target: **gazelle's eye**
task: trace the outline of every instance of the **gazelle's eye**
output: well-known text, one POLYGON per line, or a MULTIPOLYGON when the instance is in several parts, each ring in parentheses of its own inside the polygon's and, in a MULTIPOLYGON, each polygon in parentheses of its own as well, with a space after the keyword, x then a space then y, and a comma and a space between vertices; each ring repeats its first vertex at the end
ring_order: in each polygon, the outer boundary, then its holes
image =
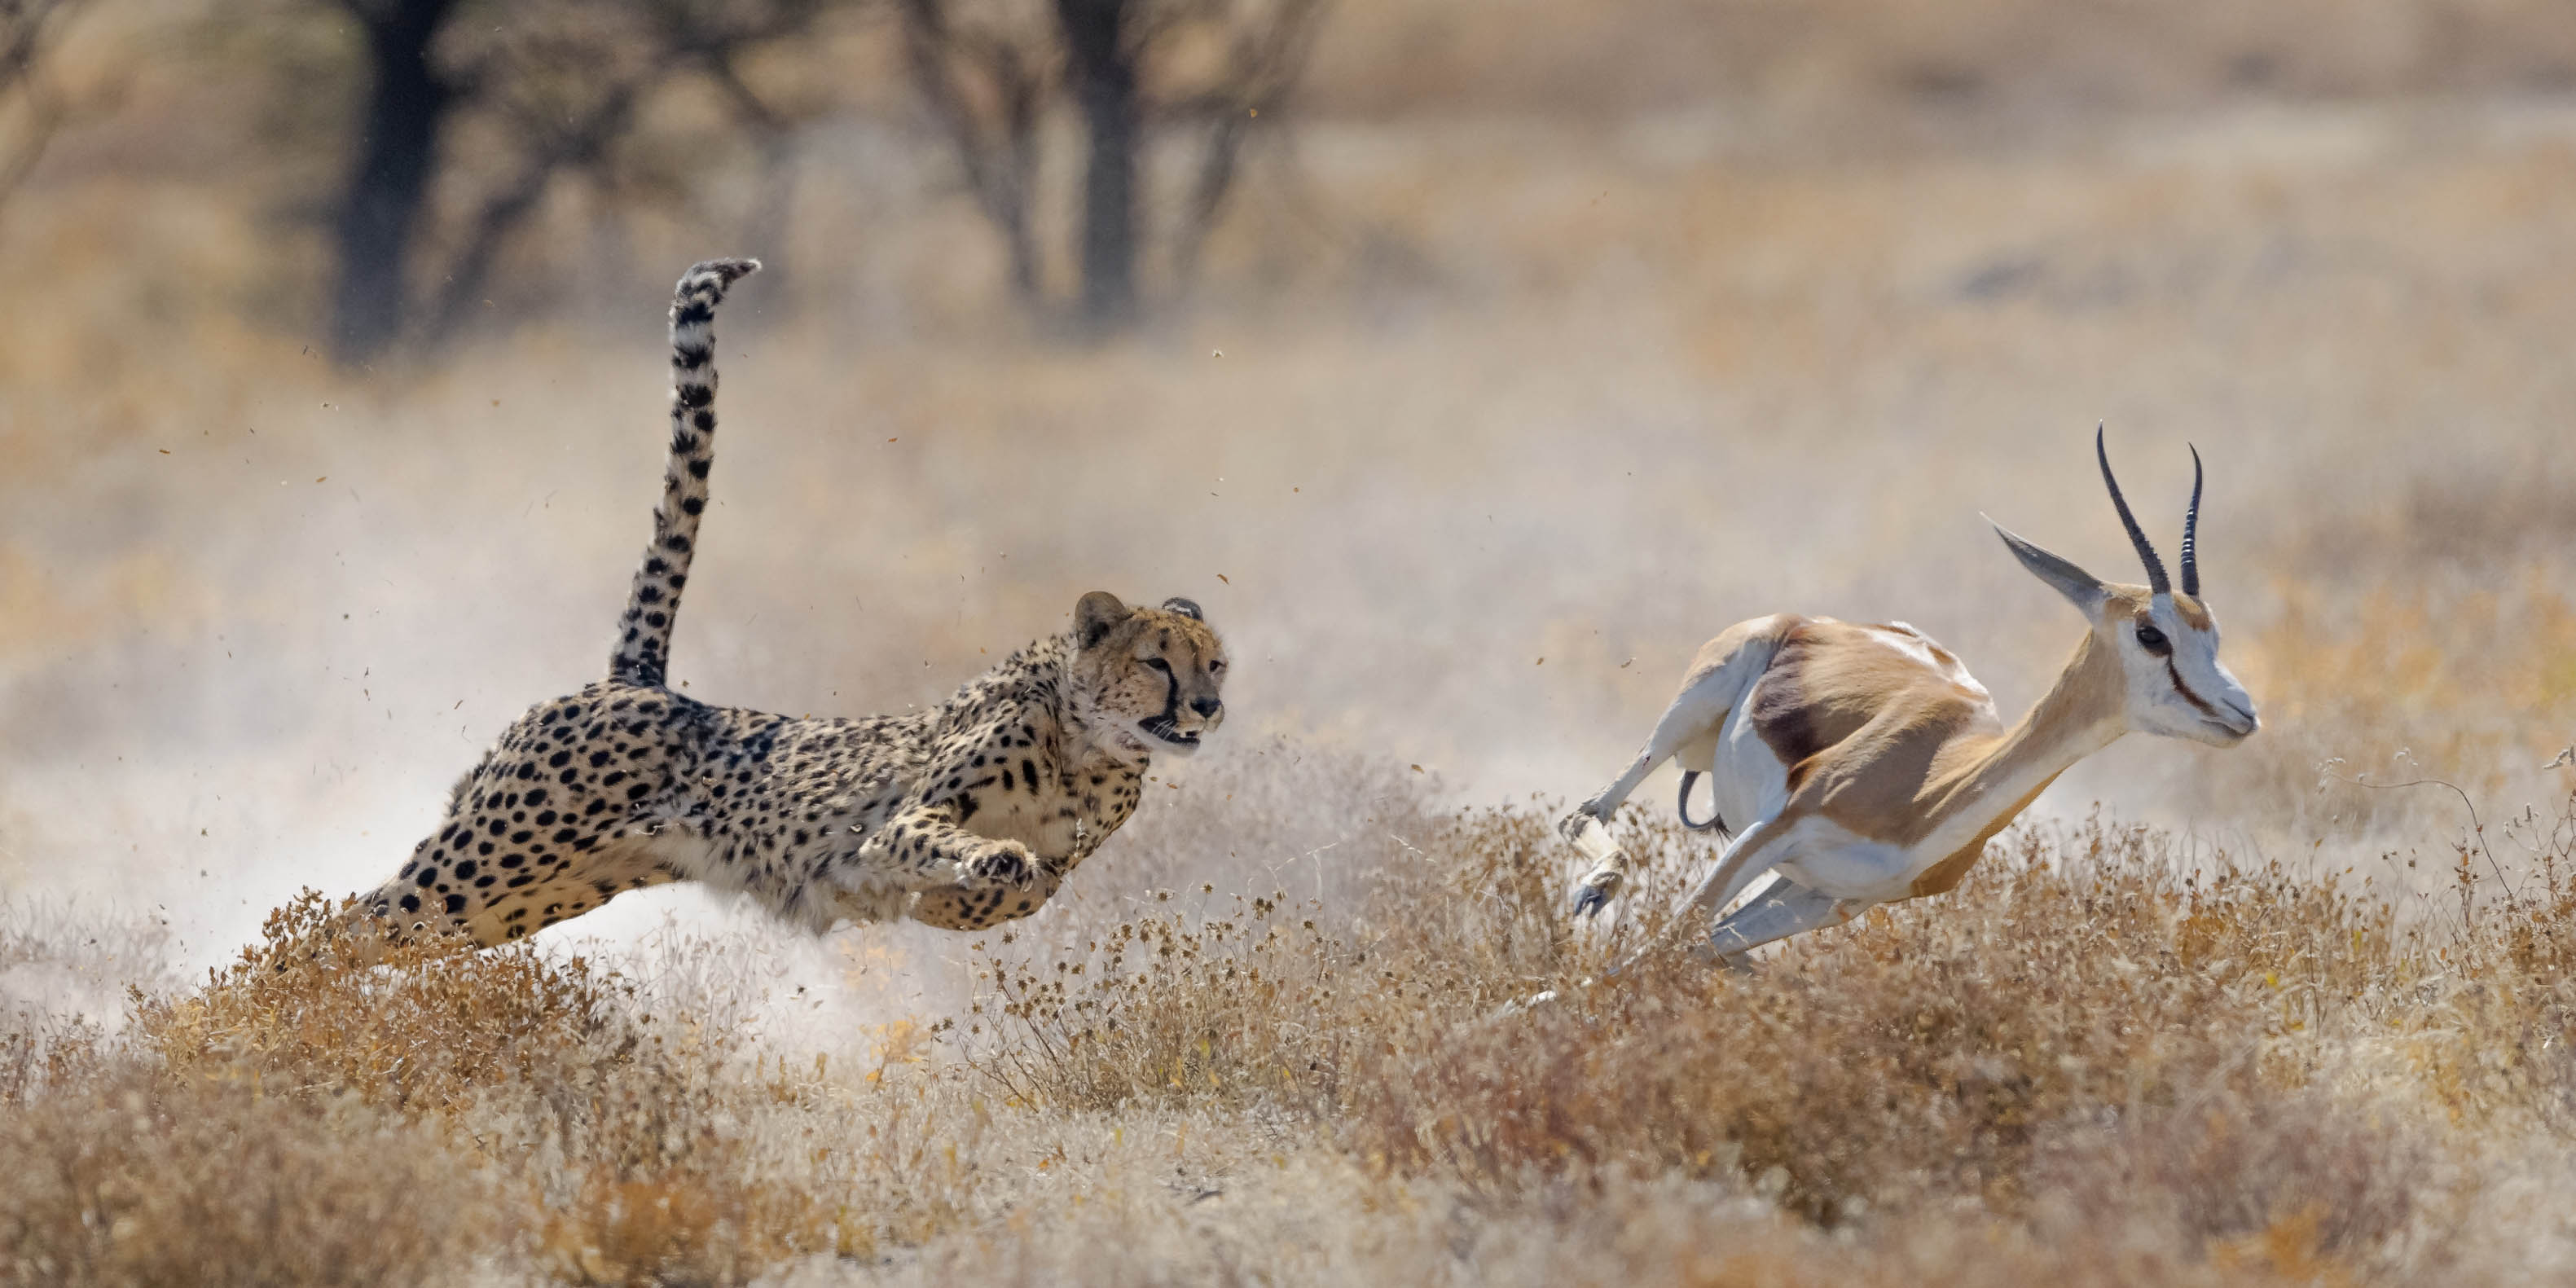
POLYGON ((2151 623, 2141 622, 2136 629, 2136 638, 2141 647, 2153 655, 2162 656, 2169 654, 2171 650, 2170 640, 2160 629, 2151 623))
POLYGON ((1158 672, 1167 674, 1171 671, 1169 665, 1162 657, 1148 657, 1143 660, 1143 664, 1149 668, 1158 672))

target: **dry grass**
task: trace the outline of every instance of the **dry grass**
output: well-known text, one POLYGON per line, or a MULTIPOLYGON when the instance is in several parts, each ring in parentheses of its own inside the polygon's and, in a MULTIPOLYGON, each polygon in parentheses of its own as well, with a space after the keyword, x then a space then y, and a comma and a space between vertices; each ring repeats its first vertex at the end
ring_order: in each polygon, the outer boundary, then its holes
MULTIPOLYGON (((124 1031, 17 1032, 0 1090, 13 1169, 0 1188, 14 1281, 328 1283, 393 1275, 593 1283, 859 1282, 961 1274, 1006 1281, 1365 1280, 1975 1282, 2042 1273, 2093 1282, 2508 1282, 2556 1246, 2505 1201, 2571 1125, 2576 800, 2514 860, 2462 855, 2459 901, 2409 918, 2366 886, 2203 854, 2186 878, 2163 833, 2097 822, 2020 829, 1946 905, 1905 905, 1786 949, 1755 978, 1703 974, 1664 957, 1611 980, 1585 982, 1656 929, 1651 915, 1600 931, 1561 920, 1563 869, 1530 810, 1457 814, 1415 834, 1365 899, 1319 911, 1276 896, 1169 895, 1112 925, 1030 927, 979 946, 979 988, 948 1022, 882 1030, 865 1058, 794 1059, 747 1039, 740 1017, 644 1003, 645 986, 523 949, 354 970, 311 950, 319 900, 280 913, 273 940, 200 986, 137 998, 124 1031), (1557 1004, 1496 1020, 1495 1004, 1548 984, 1567 990, 1557 1004)), ((1642 894, 1670 893, 1694 864, 1677 827, 1648 823, 1642 894)))

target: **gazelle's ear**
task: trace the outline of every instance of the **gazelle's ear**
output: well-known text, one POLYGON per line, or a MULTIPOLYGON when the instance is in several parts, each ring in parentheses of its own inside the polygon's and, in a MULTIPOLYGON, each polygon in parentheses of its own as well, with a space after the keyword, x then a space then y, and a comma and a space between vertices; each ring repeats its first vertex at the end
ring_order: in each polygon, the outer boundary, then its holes
POLYGON ((2073 563, 2022 538, 1996 524, 1989 517, 1988 522, 2024 567, 2035 576, 2052 587, 2089 617, 2095 614, 2104 600, 2103 583, 2073 563))

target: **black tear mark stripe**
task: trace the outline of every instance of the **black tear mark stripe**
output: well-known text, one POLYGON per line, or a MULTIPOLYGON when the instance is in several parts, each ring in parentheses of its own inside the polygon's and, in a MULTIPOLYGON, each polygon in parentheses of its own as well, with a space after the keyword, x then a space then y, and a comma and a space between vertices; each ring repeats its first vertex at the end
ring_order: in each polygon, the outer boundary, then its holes
POLYGON ((692 267, 678 282, 670 312, 673 382, 669 454, 661 503, 656 507, 654 533, 632 586, 609 671, 611 680, 658 687, 666 682, 670 638, 706 500, 716 422, 713 407, 717 383, 711 322, 731 283, 759 268, 757 260, 711 260, 692 267))
POLYGON ((2217 709, 2194 693, 2184 681, 2172 661, 2168 657, 2167 666, 2169 677, 2176 690, 2199 710, 2214 720, 2222 719, 2217 709))

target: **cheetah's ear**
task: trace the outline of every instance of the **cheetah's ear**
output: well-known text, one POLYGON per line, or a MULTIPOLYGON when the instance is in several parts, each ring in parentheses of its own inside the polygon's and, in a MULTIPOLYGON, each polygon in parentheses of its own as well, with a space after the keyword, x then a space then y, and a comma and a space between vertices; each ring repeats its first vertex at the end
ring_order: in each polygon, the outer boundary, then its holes
POLYGON ((1093 591, 1083 596, 1077 603, 1074 613, 1078 643, 1085 649, 1097 646, 1113 628, 1130 615, 1130 611, 1118 597, 1106 591, 1093 591))
POLYGON ((1204 621, 1204 613, 1196 602, 1185 598, 1175 597, 1167 600, 1160 606, 1162 610, 1184 616, 1195 620, 1204 621))

